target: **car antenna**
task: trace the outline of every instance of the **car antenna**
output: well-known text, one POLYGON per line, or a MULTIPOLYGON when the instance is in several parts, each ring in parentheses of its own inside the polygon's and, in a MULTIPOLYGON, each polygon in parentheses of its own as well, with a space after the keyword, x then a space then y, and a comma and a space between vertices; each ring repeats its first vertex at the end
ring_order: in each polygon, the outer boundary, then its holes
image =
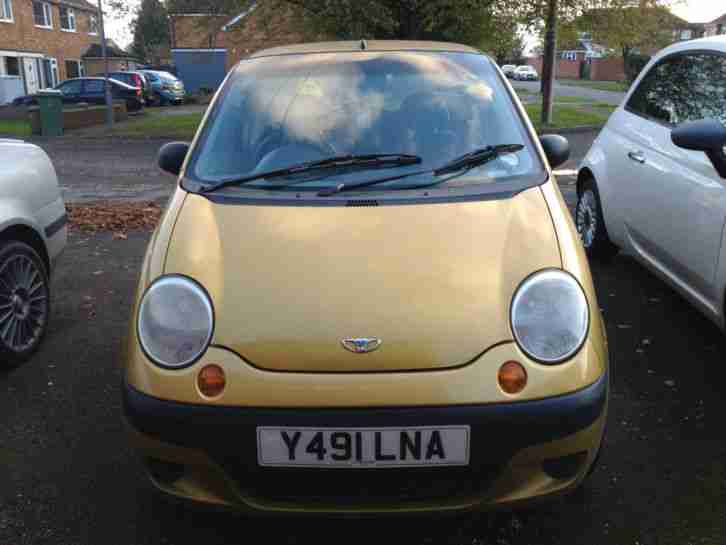
POLYGON ((360 48, 363 52, 364 51, 368 49, 368 45, 366 40, 365 39, 361 39, 360 44, 360 48))

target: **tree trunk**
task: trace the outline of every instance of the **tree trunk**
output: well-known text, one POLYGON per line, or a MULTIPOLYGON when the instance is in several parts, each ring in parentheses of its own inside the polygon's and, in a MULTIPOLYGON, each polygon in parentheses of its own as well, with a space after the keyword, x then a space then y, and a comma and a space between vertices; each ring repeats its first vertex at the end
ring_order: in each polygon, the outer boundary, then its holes
POLYGON ((541 121, 543 125, 551 124, 552 120, 553 100, 553 86, 555 74, 556 50, 556 34, 557 18, 558 0, 549 0, 549 8, 546 25, 545 45, 544 52, 542 82, 543 100, 542 104, 541 121))

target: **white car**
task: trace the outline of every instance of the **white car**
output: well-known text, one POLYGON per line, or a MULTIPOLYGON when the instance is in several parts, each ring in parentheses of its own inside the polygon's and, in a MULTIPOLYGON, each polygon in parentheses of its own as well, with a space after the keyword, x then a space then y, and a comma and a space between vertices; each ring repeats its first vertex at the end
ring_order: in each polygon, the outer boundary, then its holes
POLYGON ((591 148, 580 168, 577 185, 576 225, 588 253, 592 256, 610 256, 622 248, 672 285, 722 328, 726 325, 724 310, 726 291, 726 110, 726 35, 679 43, 667 48, 654 57, 631 88, 623 103, 613 114, 591 148))
POLYGON ((504 65, 500 67, 502 71, 507 78, 512 78, 517 67, 514 65, 504 65))
POLYGON ((523 65, 518 67, 514 70, 513 77, 516 80, 527 81, 525 80, 535 81, 539 79, 538 73, 534 67, 527 65, 523 65))
POLYGON ((29 359, 37 349, 47 329, 50 312, 50 276, 53 265, 65 246, 67 239, 67 217, 54 167, 45 152, 37 146, 18 140, 0 140, 0 368, 15 366, 29 359))

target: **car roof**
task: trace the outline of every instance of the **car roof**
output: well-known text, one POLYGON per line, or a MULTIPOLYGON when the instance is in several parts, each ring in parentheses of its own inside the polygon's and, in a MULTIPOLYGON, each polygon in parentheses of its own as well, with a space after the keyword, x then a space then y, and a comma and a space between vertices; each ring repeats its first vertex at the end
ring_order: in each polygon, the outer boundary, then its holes
MULTIPOLYGON (((101 81, 105 81, 105 78, 101 77, 83 77, 79 78, 72 78, 65 80, 58 85, 71 81, 87 81, 91 80, 94 81, 96 80, 101 81)), ((113 78, 108 78, 113 82, 126 87, 131 88, 135 88, 129 85, 124 82, 117 80, 113 78)))
POLYGON ((323 53, 339 53, 359 51, 405 51, 440 52, 481 53, 480 51, 469 46, 446 42, 424 41, 380 40, 360 40, 356 41, 343 41, 308 43, 270 48, 256 52, 249 58, 300 54, 323 53))
POLYGON ((678 42, 664 49, 657 54, 653 59, 659 59, 665 56, 685 51, 702 50, 711 50, 726 53, 726 35, 720 35, 697 39, 679 42, 678 42))

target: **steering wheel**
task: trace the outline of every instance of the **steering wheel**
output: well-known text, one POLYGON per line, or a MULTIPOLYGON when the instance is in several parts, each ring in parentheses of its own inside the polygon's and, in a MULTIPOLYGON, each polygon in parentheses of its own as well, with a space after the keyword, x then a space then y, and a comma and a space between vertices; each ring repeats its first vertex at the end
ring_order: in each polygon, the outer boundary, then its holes
POLYGON ((260 143, 256 147, 255 160, 255 164, 258 165, 272 153, 279 149, 288 148, 296 148, 301 149, 301 155, 311 155, 309 151, 317 151, 321 159, 327 157, 336 156, 338 153, 334 146, 328 142, 318 141, 303 141, 287 144, 282 144, 279 133, 275 131, 269 133, 261 139, 260 143))

